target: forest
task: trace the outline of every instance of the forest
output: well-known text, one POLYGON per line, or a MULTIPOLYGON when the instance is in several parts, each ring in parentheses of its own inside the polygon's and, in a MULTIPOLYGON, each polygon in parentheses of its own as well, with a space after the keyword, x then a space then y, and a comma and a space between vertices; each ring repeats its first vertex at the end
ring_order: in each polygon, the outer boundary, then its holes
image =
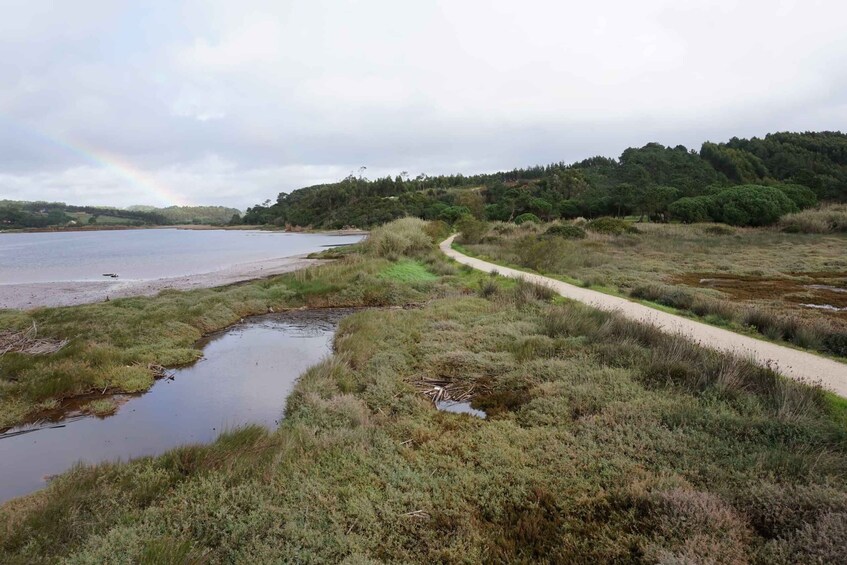
POLYGON ((668 147, 655 143, 625 150, 617 159, 599 156, 570 164, 562 162, 490 174, 423 176, 411 177, 407 174, 374 179, 351 175, 339 182, 312 186, 280 194, 275 203, 269 201, 249 208, 241 221, 246 224, 271 224, 321 228, 368 227, 408 215, 452 222, 467 214, 483 219, 503 221, 633 215, 658 221, 718 221, 736 225, 766 225, 774 223, 781 215, 807 208, 819 202, 847 202, 847 134, 839 132, 785 132, 747 139, 733 138, 725 143, 704 142, 699 151, 682 146, 668 147))
POLYGON ((0 229, 38 229, 75 227, 176 225, 184 224, 221 225, 236 221, 241 214, 237 209, 218 206, 174 206, 163 208, 147 206, 134 206, 126 209, 109 207, 68 205, 60 202, 23 201, 1 200, 0 205, 0 229))

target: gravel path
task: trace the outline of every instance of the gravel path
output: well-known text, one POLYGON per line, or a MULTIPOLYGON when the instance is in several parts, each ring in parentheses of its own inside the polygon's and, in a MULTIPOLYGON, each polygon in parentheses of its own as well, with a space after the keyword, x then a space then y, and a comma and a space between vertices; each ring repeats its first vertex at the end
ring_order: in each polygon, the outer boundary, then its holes
POLYGON ((616 311, 631 319, 652 324, 670 333, 681 334, 707 347, 749 357, 761 364, 769 364, 781 374, 799 380, 815 382, 843 397, 847 397, 847 365, 813 354, 742 335, 706 324, 661 311, 618 297, 579 287, 550 278, 501 266, 465 255, 451 248, 454 235, 441 243, 440 248, 448 256, 461 263, 485 272, 497 271, 498 274, 512 278, 521 278, 550 287, 564 297, 578 301, 605 311, 616 311))

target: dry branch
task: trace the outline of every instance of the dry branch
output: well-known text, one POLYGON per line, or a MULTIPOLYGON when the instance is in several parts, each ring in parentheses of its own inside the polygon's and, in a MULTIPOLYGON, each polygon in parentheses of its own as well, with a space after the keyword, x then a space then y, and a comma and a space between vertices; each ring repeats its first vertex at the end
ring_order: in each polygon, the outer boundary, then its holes
POLYGON ((37 325, 34 321, 32 325, 29 329, 24 331, 6 330, 0 330, 0 357, 11 352, 32 355, 43 355, 57 352, 67 344, 68 340, 61 340, 53 338, 39 338, 37 325))
POLYGON ((471 382, 458 382, 440 379, 425 378, 414 383, 419 392, 430 399, 434 404, 442 401, 461 402, 469 400, 477 390, 476 384, 471 382))

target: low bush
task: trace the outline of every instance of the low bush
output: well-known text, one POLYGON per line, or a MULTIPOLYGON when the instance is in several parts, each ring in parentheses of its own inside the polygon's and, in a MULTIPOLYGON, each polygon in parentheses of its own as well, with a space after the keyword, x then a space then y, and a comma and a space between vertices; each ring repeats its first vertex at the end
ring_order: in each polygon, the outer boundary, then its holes
POLYGON ((520 225, 529 222, 537 224, 540 224, 541 222, 540 218, 534 214, 530 213, 521 214, 514 219, 514 224, 520 225))
POLYGON ((455 227, 459 233, 459 239, 461 244, 473 244, 478 243, 483 236, 488 232, 488 225, 485 221, 479 220, 471 215, 464 215, 455 223, 455 227))
POLYGON ((557 224, 549 227, 544 233, 546 235, 560 237, 567 239, 583 239, 587 236, 585 230, 578 226, 571 224, 557 224))
POLYGON ((711 224, 703 227, 703 232, 708 235, 717 235, 719 236, 732 235, 736 234, 736 230, 729 226, 720 224, 711 224))
POLYGON ((496 281, 495 281, 493 277, 480 280, 478 292, 479 296, 483 298, 489 299, 495 296, 499 293, 500 288, 496 281))
POLYGON ((364 244, 365 249, 374 256, 395 259, 403 255, 414 255, 429 250, 433 247, 433 241, 427 230, 427 222, 417 218, 408 217, 396 220, 372 230, 364 244))
POLYGON ((536 301, 549 301, 556 295, 555 291, 546 285, 538 284, 527 280, 523 278, 519 278, 512 289, 511 296, 511 300, 519 307, 529 304, 536 301))
POLYGON ((551 338, 572 337, 595 335, 609 316, 600 310, 570 304, 566 306, 556 306, 549 309, 542 319, 542 329, 544 334, 551 338))
POLYGON ((599 233, 613 235, 621 235, 627 233, 638 233, 637 229, 626 221, 619 218, 605 217, 601 217, 590 221, 586 224, 586 229, 599 233))
POLYGON ((694 295, 682 289, 675 287, 656 285, 645 285, 634 288, 630 291, 630 295, 634 298, 647 300, 675 308, 686 310, 690 310, 694 303, 695 299, 694 295))
POLYGON ((450 226, 445 222, 441 220, 434 220, 427 222, 424 230, 430 237, 434 243, 439 243, 448 237, 451 231, 450 226))

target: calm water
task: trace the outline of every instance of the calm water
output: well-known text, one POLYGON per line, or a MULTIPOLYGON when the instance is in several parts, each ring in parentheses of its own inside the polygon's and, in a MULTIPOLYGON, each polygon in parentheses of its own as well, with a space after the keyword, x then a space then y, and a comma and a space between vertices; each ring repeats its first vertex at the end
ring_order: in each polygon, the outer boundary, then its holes
POLYGON ((355 243, 362 237, 237 230, 202 230, 146 229, 84 232, 21 233, 0 234, 0 284, 103 280, 102 273, 118 273, 121 279, 146 280, 210 272, 243 263, 303 254, 321 250, 327 246, 355 243))
POLYGON ((271 315, 254 318, 209 338, 204 348, 204 357, 192 366, 174 371, 174 380, 159 380, 147 393, 130 399, 115 415, 103 419, 87 417, 62 421, 64 427, 40 429, 19 435, 0 437, 0 502, 28 493, 46 485, 45 477, 61 473, 80 460, 90 463, 160 454, 171 448, 188 443, 205 443, 213 440, 223 431, 247 424, 258 424, 274 428, 282 417, 286 399, 297 379, 305 370, 330 354, 332 340, 338 320, 350 310, 322 310, 271 315))

